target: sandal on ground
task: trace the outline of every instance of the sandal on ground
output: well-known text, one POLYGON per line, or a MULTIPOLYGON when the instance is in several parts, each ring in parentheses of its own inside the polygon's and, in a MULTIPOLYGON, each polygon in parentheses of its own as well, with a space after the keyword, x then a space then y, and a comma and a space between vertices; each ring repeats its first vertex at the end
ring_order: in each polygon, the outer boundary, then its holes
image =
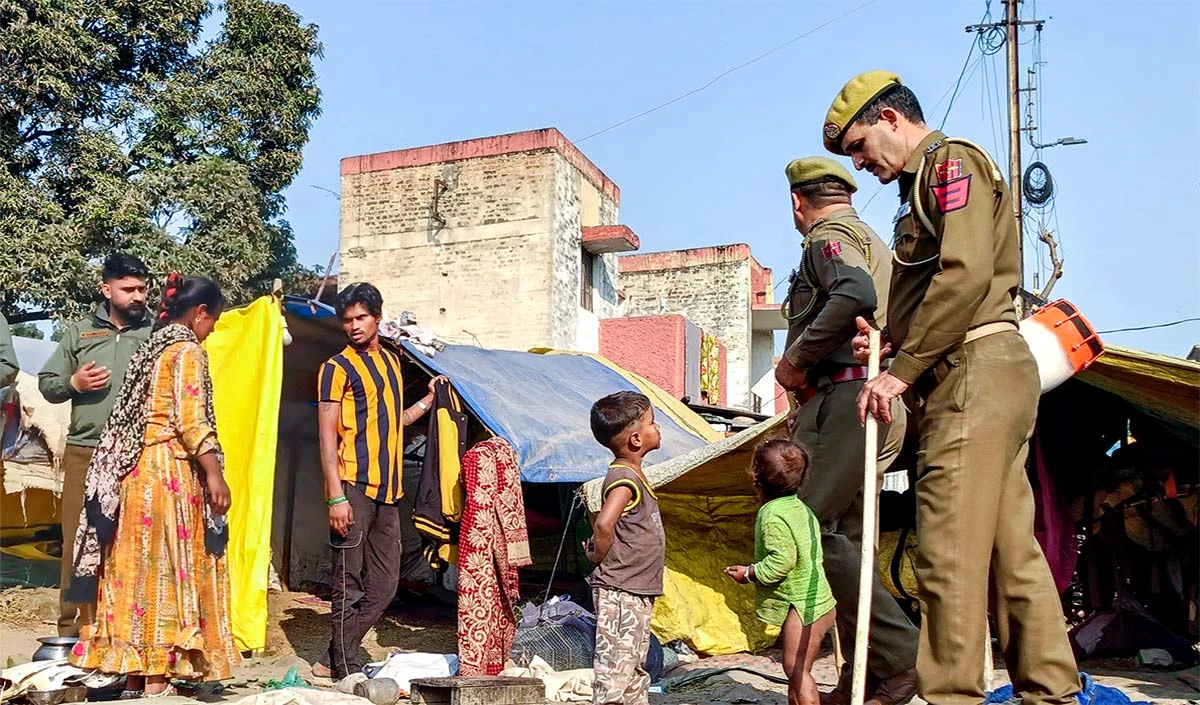
POLYGON ((170 697, 178 695, 177 689, 172 685, 168 684, 161 692, 153 694, 143 694, 141 698, 146 699, 161 698, 170 697))

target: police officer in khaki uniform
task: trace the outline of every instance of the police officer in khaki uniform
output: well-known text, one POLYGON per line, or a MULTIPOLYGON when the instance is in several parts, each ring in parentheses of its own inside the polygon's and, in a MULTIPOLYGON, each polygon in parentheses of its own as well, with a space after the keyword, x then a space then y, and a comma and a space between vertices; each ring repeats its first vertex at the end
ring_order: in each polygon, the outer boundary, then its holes
MULTIPOLYGON (((1015 693, 1027 705, 1071 703, 1080 686, 1056 587, 1041 549, 1033 535, 1034 501, 1024 463, 1037 412, 1039 380, 1035 362, 1019 331, 1013 302, 1020 286, 1018 236, 1010 193, 994 160, 981 147, 927 128, 917 98, 893 73, 874 70, 851 79, 834 100, 823 125, 826 149, 852 158, 856 169, 869 171, 884 184, 899 180, 899 209, 894 220, 894 262, 884 352, 895 355, 888 370, 864 386, 859 398, 860 419, 869 413, 887 422, 894 399, 902 394, 913 413, 920 441, 917 486, 918 577, 923 617, 917 666, 920 695, 933 705, 979 704, 983 699, 984 650, 989 600, 1015 693)), ((855 353, 864 352, 867 322, 860 320, 855 353)))
MULTIPOLYGON (((812 468, 798 494, 820 520, 825 572, 838 605, 837 624, 839 640, 847 660, 835 691, 821 696, 823 705, 849 704, 858 597, 862 533, 865 438, 857 419, 856 399, 865 382, 868 370, 855 359, 851 346, 857 316, 883 324, 891 270, 891 254, 884 242, 860 219, 851 204, 851 195, 857 188, 853 178, 843 166, 824 156, 793 160, 786 168, 795 225, 804 237, 802 261, 793 275, 783 311, 789 322, 786 350, 776 370, 777 381, 792 393, 799 407, 792 422, 792 439, 809 450, 812 468)), ((915 663, 918 633, 876 575, 872 603, 868 664, 874 683, 873 705, 900 705, 912 699, 916 689, 915 663)), ((905 424, 903 405, 895 403, 892 424, 881 427, 878 455, 881 474, 894 461, 903 443, 905 424)))

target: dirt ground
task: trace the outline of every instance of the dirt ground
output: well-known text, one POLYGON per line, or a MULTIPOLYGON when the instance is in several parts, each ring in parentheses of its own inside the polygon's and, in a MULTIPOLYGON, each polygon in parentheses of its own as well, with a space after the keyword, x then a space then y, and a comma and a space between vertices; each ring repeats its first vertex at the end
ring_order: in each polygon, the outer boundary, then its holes
MULTIPOLYGON (((228 701, 257 692, 271 679, 282 680, 290 668, 297 667, 300 675, 312 682, 308 667, 327 646, 329 634, 329 605, 314 595, 287 592, 270 594, 267 645, 263 652, 245 661, 224 693, 201 696, 203 700, 228 701)), ((393 605, 381 623, 367 637, 364 647, 371 660, 380 660, 393 650, 453 653, 456 647, 454 607, 425 601, 393 605)), ((25 663, 38 646, 37 637, 53 634, 57 607, 57 590, 41 588, 0 590, 0 664, 25 663)), ((1087 662, 1081 666, 1101 683, 1123 689, 1133 700, 1180 704, 1200 702, 1200 694, 1179 679, 1187 673, 1200 678, 1200 668, 1174 672, 1139 669, 1132 659, 1087 662)), ((655 705, 699 705, 709 703, 744 703, 767 705, 786 704, 786 687, 744 671, 731 671, 666 694, 650 696, 655 705)), ((708 658, 672 671, 668 677, 676 677, 697 669, 736 667, 782 676, 778 650, 761 655, 742 655, 708 658)), ((821 689, 831 688, 837 680, 833 656, 827 648, 813 673, 821 689)), ((996 684, 1008 682, 1005 671, 997 670, 996 684)))

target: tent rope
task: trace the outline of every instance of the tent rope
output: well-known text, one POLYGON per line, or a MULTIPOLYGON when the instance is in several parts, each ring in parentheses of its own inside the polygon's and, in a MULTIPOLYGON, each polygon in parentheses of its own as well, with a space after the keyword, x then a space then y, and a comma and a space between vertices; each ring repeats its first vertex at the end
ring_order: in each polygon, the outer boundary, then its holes
POLYGON ((572 502, 563 531, 558 550, 552 568, 543 600, 543 604, 548 603, 557 569, 562 556, 566 541, 567 535, 572 531, 573 525, 572 521, 576 508, 582 506, 582 495, 576 494, 572 502))

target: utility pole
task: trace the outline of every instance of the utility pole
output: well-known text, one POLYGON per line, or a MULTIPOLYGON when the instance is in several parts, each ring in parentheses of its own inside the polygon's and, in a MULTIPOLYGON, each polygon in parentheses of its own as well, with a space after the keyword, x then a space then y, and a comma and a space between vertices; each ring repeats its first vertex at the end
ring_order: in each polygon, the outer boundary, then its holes
POLYGON ((1020 137, 1022 130, 1019 110, 1021 89, 1019 85, 1019 40, 1018 31, 1021 26, 1032 25, 1040 30, 1045 22, 1040 19, 1021 21, 1019 17, 1019 4, 1024 0, 1002 0, 1005 10, 1005 21, 999 22, 966 26, 966 32, 981 34, 1004 27, 1007 64, 1008 109, 1009 127, 1009 166, 1010 188, 1017 229, 1021 287, 1024 287, 1024 243, 1022 217, 1022 174, 1020 137))
POLYGON ((1017 225, 1020 281, 1024 286, 1024 261, 1023 212, 1021 178, 1021 127, 1019 113, 1020 99, 1018 51, 1019 47, 1018 26, 1019 17, 1018 6, 1022 0, 1003 0, 1006 12, 1006 40, 1009 131, 1009 168, 1011 197, 1017 225))

